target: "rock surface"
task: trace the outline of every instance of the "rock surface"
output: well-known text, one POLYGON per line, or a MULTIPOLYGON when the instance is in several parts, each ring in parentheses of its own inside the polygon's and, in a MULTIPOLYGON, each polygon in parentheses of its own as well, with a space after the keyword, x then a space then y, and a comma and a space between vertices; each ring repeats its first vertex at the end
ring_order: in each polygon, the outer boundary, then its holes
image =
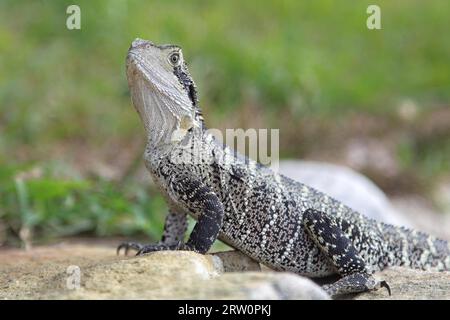
POLYGON ((115 248, 75 245, 62 245, 58 246, 37 248, 27 252, 18 250, 5 250, 0 253, 0 299, 328 299, 327 295, 312 281, 293 274, 285 273, 249 271, 259 269, 259 264, 234 252, 203 256, 192 252, 158 252, 142 257, 131 257, 115 256, 115 248), (76 285, 73 270, 80 270, 80 288, 70 290, 76 285), (226 270, 241 270, 241 272, 223 272, 226 270))
MULTIPOLYGON (((328 299, 327 295, 311 280, 289 273, 273 272, 264 267, 260 272, 259 264, 237 252, 225 252, 204 256, 190 252, 159 252, 141 257, 130 257, 116 256, 112 246, 62 244, 57 246, 38 247, 29 251, 16 250, 0 250, 0 299, 328 299), (77 271, 79 270, 80 285, 77 290, 77 271)), ((390 298, 385 289, 350 297, 360 299, 450 299, 450 273, 424 272, 395 268, 376 275, 390 282, 393 294, 390 298)))
POLYGON ((322 162, 298 160, 284 160, 279 163, 279 171, 293 179, 309 185, 328 194, 370 218, 396 225, 401 225, 414 228, 434 235, 446 240, 450 240, 450 185, 450 181, 443 181, 434 193, 435 202, 439 204, 439 208, 433 208, 428 201, 416 195, 388 198, 384 192, 367 177, 348 167, 322 162))
POLYGON ((428 272, 417 270, 413 270, 399 267, 395 267, 376 274, 377 278, 382 279, 388 282, 391 288, 392 294, 390 298, 385 289, 382 289, 368 293, 364 293, 356 296, 355 299, 367 300, 380 299, 424 300, 440 299, 450 300, 450 272, 428 272))
POLYGON ((279 169, 281 173, 295 180, 306 184, 329 195, 370 218, 396 225, 401 225, 413 227, 414 225, 393 207, 386 194, 367 177, 348 167, 322 162, 298 160, 285 160, 279 162, 279 169))

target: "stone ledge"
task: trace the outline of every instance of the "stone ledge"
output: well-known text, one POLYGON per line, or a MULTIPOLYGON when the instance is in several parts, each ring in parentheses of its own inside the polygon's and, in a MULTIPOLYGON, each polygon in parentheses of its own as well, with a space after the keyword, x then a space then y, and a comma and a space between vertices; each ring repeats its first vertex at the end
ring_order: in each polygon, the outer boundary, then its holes
MULTIPOLYGON (((238 252, 224 252, 207 255, 201 255, 191 252, 157 252, 141 257, 132 257, 116 256, 114 248, 108 247, 66 244, 57 246, 39 247, 26 252, 22 250, 0 250, 0 299, 327 299, 328 297, 319 286, 309 279, 291 273, 275 272, 265 269, 261 273, 259 264, 238 252), (68 266, 79 266, 81 276, 81 288, 74 290, 67 289, 67 280, 70 275, 66 272, 68 266)), ((349 297, 353 299, 450 299, 450 272, 427 272, 398 268, 392 268, 376 275, 379 279, 385 279, 391 286, 393 296, 389 297, 385 289, 349 297)))

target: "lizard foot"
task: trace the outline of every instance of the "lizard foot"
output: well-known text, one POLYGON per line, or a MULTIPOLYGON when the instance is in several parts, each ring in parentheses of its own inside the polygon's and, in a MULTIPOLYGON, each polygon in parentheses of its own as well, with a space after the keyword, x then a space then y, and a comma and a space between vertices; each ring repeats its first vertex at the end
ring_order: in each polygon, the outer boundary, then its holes
POLYGON ((366 292, 367 291, 377 290, 382 287, 387 288, 389 295, 391 295, 391 290, 389 286, 386 281, 379 281, 375 279, 372 275, 365 273, 355 273, 345 276, 332 284, 321 286, 331 297, 333 297, 346 294, 366 292))
POLYGON ((117 248, 117 255, 119 255, 121 250, 124 249, 125 256, 126 255, 128 255, 128 251, 131 249, 138 251, 144 247, 144 245, 140 243, 134 242, 122 242, 117 248))
POLYGON ((137 251, 136 256, 147 254, 151 252, 169 250, 190 250, 186 244, 179 242, 172 244, 157 243, 153 244, 149 244, 145 245, 140 243, 134 242, 125 242, 120 244, 117 248, 117 253, 118 255, 123 248, 126 256, 130 249, 137 251))
POLYGON ((160 244, 162 243, 152 244, 146 245, 141 247, 136 254, 136 256, 144 255, 153 252, 157 251, 176 250, 187 250, 187 248, 183 243, 179 242, 172 244, 160 244))

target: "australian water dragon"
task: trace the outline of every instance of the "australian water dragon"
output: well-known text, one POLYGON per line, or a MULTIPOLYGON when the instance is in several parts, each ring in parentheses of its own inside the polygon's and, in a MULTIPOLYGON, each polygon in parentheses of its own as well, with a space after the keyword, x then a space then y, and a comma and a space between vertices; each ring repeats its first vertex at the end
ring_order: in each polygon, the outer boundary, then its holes
POLYGON ((147 144, 144 156, 146 167, 167 201, 169 209, 160 243, 146 245, 130 242, 119 245, 118 252, 121 248, 138 250, 138 255, 161 250, 191 250, 205 254, 217 238, 263 264, 277 270, 291 271, 304 276, 315 278, 336 274, 340 276, 339 280, 323 287, 332 296, 375 289, 388 284, 374 278, 372 273, 390 266, 405 266, 420 269, 450 270, 450 249, 447 242, 414 230, 390 225, 370 219, 323 193, 308 186, 281 175, 219 143, 207 130, 199 106, 196 87, 184 61, 181 48, 174 45, 157 45, 145 40, 135 39, 127 54, 127 76, 133 104, 140 115, 146 131, 147 144), (197 221, 187 242, 183 243, 188 213, 197 221))

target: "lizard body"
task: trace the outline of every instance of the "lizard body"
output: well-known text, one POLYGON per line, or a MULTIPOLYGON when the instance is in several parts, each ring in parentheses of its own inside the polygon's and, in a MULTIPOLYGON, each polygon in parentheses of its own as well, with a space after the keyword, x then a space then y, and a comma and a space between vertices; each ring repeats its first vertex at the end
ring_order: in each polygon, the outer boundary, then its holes
POLYGON ((320 191, 284 176, 234 151, 218 142, 207 130, 198 104, 197 91, 183 58, 181 48, 171 45, 158 46, 148 41, 136 39, 130 48, 127 58, 127 75, 133 103, 139 114, 146 130, 147 144, 144 156, 146 167, 167 201, 170 211, 167 217, 162 240, 158 244, 143 245, 133 242, 122 244, 118 249, 137 249, 139 255, 159 250, 192 250, 205 254, 217 238, 254 259, 276 270, 289 271, 312 278, 337 274, 341 276, 340 280, 323 288, 332 296, 348 293, 370 290, 386 284, 373 279, 372 273, 390 266, 406 266, 419 269, 450 270, 450 249, 447 242, 415 230, 389 225, 366 217, 320 191), (191 215, 197 222, 187 242, 183 244, 187 215, 191 215))

